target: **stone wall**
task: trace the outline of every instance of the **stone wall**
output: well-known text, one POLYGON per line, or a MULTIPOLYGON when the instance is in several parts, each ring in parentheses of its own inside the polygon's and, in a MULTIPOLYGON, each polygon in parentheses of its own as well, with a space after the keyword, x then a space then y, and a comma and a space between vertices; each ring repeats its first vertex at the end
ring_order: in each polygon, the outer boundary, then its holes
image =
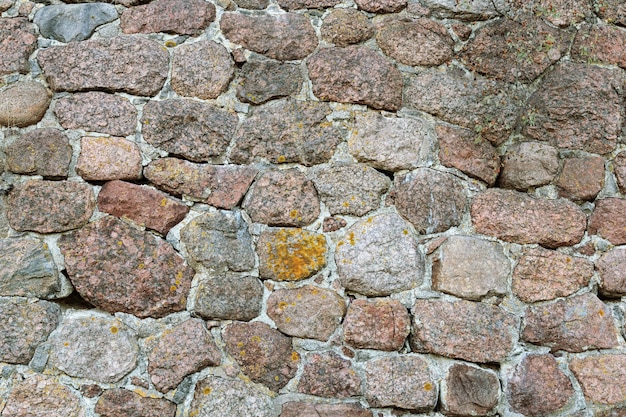
POLYGON ((0 139, 2 146, 0 213, 0 416, 151 416, 358 417, 491 415, 510 416, 626 416, 626 345, 624 340, 626 277, 626 139, 623 133, 626 53, 626 6, 622 0, 157 0, 114 0, 115 4, 0 0, 0 139))

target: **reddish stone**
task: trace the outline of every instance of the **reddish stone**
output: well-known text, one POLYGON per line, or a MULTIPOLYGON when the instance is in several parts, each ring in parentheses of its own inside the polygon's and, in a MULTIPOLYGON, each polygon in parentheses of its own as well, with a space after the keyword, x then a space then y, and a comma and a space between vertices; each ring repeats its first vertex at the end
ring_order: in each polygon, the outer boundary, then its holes
POLYGON ((339 4, 342 0, 278 0, 278 4, 285 10, 309 9, 324 8, 329 8, 339 4))
POLYGON ((389 13, 398 12, 404 8, 405 8, 407 4, 407 0, 356 0, 356 3, 359 8, 366 11, 374 13, 389 13))
POLYGON ((357 403, 327 404, 317 404, 301 402, 288 402, 283 405, 280 417, 373 417, 372 411, 364 409, 357 403))
POLYGON ((626 397, 626 355, 620 354, 600 354, 596 355, 579 358, 574 358, 570 363, 570 368, 582 387, 583 392, 586 398, 592 402, 598 404, 613 405, 622 403, 626 397))
POLYGON ((145 397, 131 391, 121 388, 117 389, 107 390, 99 399, 95 407, 95 412, 102 417, 125 417, 129 416, 136 417, 147 417, 151 416, 172 417, 176 414, 176 404, 173 403, 163 398, 155 398, 145 397))
POLYGON ((597 234, 608 240, 615 245, 620 245, 626 243, 626 219, 623 215, 626 209, 626 199, 614 198, 606 198, 595 201, 595 208, 589 219, 588 232, 590 235, 597 234))
POLYGON ((610 297, 620 297, 626 294, 626 248, 625 247, 615 248, 603 255, 598 261, 596 266, 601 279, 599 290, 602 295, 610 297))
POLYGON ((72 155, 72 148, 69 143, 69 139, 59 130, 51 128, 43 128, 30 131, 22 135, 17 139, 6 144, 4 149, 6 157, 6 161, 8 170, 15 173, 31 175, 40 175, 46 178, 67 178, 72 155))
POLYGON ((161 32, 194 35, 200 35, 208 25, 215 20, 216 9, 213 4, 200 0, 156 0, 146 4, 125 9, 120 18, 120 27, 125 34, 142 33, 152 33, 161 32))
POLYGON ((591 6, 593 2, 586 0, 539 0, 535 1, 517 0, 509 1, 508 4, 514 8, 511 11, 518 15, 529 12, 547 21, 556 26, 565 27, 581 22, 585 18, 591 19, 592 11, 591 6))
POLYGON ((619 188, 622 193, 626 192, 626 152, 621 152, 616 155, 613 161, 614 172, 616 177, 619 188))
POLYGON ((626 4, 624 4, 622 0, 604 0, 600 1, 596 1, 595 4, 597 4, 597 12, 598 16, 605 20, 609 23, 612 23, 623 26, 626 26, 626 4))
POLYGON ((451 28, 461 41, 467 41, 471 35, 472 33, 472 28, 469 26, 465 24, 458 23, 452 25, 451 28))
POLYGON ((445 393, 442 398, 443 414, 460 415, 483 416, 491 415, 491 412, 498 402, 500 387, 500 383, 497 376, 492 372, 476 367, 463 364, 455 364, 450 367, 445 381, 446 385, 445 393))
POLYGON ((373 25, 368 19, 366 15, 354 9, 348 8, 332 9, 322 22, 321 31, 321 35, 322 39, 339 47, 360 43, 369 39, 373 36, 375 31, 373 25))
POLYGON ((104 391, 105 390, 98 385, 96 384, 89 384, 87 385, 82 385, 80 388, 80 393, 86 398, 92 398, 99 397, 104 391))
POLYGON ((196 293, 193 312, 206 319, 215 319, 249 321, 258 316, 262 309, 263 286, 260 280, 256 277, 225 273, 212 275, 200 280, 196 293))
POLYGON ((574 157, 564 159, 562 171, 557 180, 556 184, 559 189, 559 195, 568 198, 575 200, 594 200, 604 186, 605 170, 605 163, 603 158, 599 156, 592 156, 588 157, 574 157))
POLYGON ((502 188, 511 188, 523 191, 535 187, 545 185, 551 182, 557 174, 559 167, 559 158, 558 149, 544 143, 532 142, 523 142, 511 146, 507 151, 502 160, 502 171, 499 178, 499 183, 502 188))
POLYGON ((0 18, 0 56, 2 56, 0 63, 0 75, 10 74, 14 72, 27 73, 31 70, 28 60, 37 47, 36 26, 29 22, 27 18, 0 18))
POLYGON ((324 233, 333 232, 338 230, 346 226, 348 224, 347 223, 344 219, 336 217, 328 217, 324 219, 323 224, 323 231, 324 233))
POLYGON ((76 173, 86 180, 91 181, 130 180, 139 180, 142 176, 142 156, 139 148, 135 143, 123 138, 111 137, 83 137, 81 140, 81 151, 76 166, 76 173))
POLYGON ((237 87, 237 96, 241 101, 256 104, 263 103, 271 99, 294 95, 300 92, 303 81, 302 75, 300 69, 297 65, 271 61, 248 61, 243 66, 240 72, 237 87))
POLYGON ((59 383, 56 378, 39 374, 37 374, 16 384, 10 393, 2 413, 3 416, 21 417, 42 416, 59 417, 63 416, 70 417, 85 417, 85 411, 78 396, 68 387, 59 383))
POLYGON ((42 84, 32 81, 25 81, 13 84, 4 90, 0 91, 0 126, 15 127, 25 127, 37 123, 42 119, 48 108, 51 100, 49 91, 42 84))
POLYGON ((626 68, 626 31, 613 26, 602 24, 592 26, 588 25, 583 26, 577 33, 572 50, 572 57, 577 60, 583 62, 604 63, 618 65, 623 68, 626 68))
POLYGON ((406 309, 399 301, 390 299, 378 299, 374 300, 354 300, 350 305, 343 323, 344 340, 347 344, 360 349, 373 349, 387 351, 396 351, 402 348, 410 330, 410 318, 406 309))
POLYGON ((361 394, 361 379, 353 368, 351 362, 331 351, 322 354, 316 353, 310 354, 304 366, 304 370, 298 385, 298 392, 317 396, 333 398, 345 398, 357 396, 361 394))

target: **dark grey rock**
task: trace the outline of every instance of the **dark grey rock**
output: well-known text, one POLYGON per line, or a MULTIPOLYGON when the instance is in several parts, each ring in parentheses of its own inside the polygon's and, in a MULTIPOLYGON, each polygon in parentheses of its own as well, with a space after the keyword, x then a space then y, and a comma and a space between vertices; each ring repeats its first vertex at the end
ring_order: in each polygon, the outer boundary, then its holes
POLYGON ((54 5, 46 6, 41 9, 35 14, 34 23, 38 25, 40 32, 44 37, 51 38, 63 42, 81 41, 89 38, 98 26, 112 21, 118 18, 118 13, 113 5, 104 3, 88 3, 86 4, 54 5))
POLYGON ((220 274, 203 279, 199 284, 195 301, 194 312, 205 319, 218 319, 248 321, 258 316, 260 312, 263 294, 263 286, 257 278, 250 276, 238 276, 234 274, 220 274))

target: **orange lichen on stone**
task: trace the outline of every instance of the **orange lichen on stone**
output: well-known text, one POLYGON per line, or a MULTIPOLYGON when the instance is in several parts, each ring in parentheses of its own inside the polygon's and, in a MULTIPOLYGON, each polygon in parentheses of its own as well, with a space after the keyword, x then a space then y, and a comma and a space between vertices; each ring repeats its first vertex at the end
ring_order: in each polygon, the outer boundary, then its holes
POLYGON ((309 277, 323 268, 326 264, 326 257, 327 249, 325 237, 319 234, 300 229, 293 229, 285 228, 268 232, 261 237, 258 247, 260 252, 260 269, 262 278, 292 281, 304 279, 309 277))

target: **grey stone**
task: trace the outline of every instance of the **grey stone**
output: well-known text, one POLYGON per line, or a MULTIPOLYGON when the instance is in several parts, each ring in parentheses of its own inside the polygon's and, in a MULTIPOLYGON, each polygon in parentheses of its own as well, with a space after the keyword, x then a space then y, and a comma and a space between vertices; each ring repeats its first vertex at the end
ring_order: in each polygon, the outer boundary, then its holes
POLYGON ((502 12, 508 9, 508 0, 469 0, 460 2, 456 0, 420 0, 420 3, 432 11, 433 16, 441 18, 449 18, 467 21, 486 20, 495 17, 500 16, 502 12))
POLYGON ((74 41, 81 41, 89 38, 98 26, 115 20, 118 16, 116 9, 113 5, 104 3, 89 3, 85 4, 55 5, 46 6, 37 11, 33 20, 35 24, 39 26, 40 33, 45 37, 54 39, 66 43, 74 41))
POLYGON ((271 397, 256 385, 250 382, 245 382, 239 379, 224 378, 216 376, 209 376, 197 383, 189 414, 198 417, 213 417, 219 415, 245 417, 275 417, 273 410, 271 397))
POLYGON ((30 175, 40 175, 47 178, 67 178, 72 155, 72 149, 69 143, 69 139, 59 130, 52 128, 45 128, 43 129, 38 129, 25 133, 18 138, 6 144, 4 149, 6 156, 8 170, 15 173, 30 175))
POLYGON ((263 61, 261 62, 249 61, 243 65, 237 84, 237 96, 241 101, 256 104, 262 103, 271 99, 293 95, 298 93, 302 87, 303 79, 298 66, 294 64, 287 64, 271 61, 263 61))
POLYGON ((68 387, 59 383, 57 379, 51 376, 39 375, 35 375, 17 384, 10 394, 2 413, 2 417, 30 417, 35 416, 40 417, 85 417, 85 411, 78 396, 68 387))
POLYGON ((263 292, 263 286, 257 278, 250 276, 240 276, 225 273, 211 276, 201 280, 198 286, 194 307, 194 312, 205 319, 215 319, 249 321, 260 315, 263 292))
POLYGON ((309 355, 298 385, 298 392, 322 397, 333 398, 345 398, 357 396, 361 394, 361 379, 354 370, 350 361, 341 357, 336 353, 331 351, 322 353, 314 353, 309 355))
POLYGON ((493 408, 497 405, 500 392, 500 383, 497 376, 492 372, 474 366, 470 366, 462 363, 456 363, 450 367, 445 381, 446 387, 445 393, 442 397, 442 406, 444 414, 481 416, 490 415, 493 408))
POLYGON ((504 188, 513 188, 522 191, 532 187, 537 187, 550 183, 556 175, 559 168, 559 158, 558 149, 544 143, 530 142, 525 142, 516 144, 509 148, 503 158, 502 165, 502 169, 499 180, 500 186, 504 188))

